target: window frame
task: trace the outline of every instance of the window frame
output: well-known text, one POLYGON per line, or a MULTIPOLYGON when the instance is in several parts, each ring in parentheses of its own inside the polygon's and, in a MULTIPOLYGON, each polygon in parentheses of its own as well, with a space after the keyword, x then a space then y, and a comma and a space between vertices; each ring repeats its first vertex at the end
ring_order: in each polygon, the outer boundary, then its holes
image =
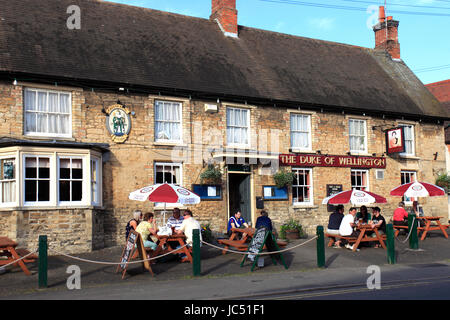
MULTIPOLYGON (((156 167, 159 166, 164 166, 162 167, 168 166, 173 167, 178 166, 180 169, 180 182, 179 182, 174 185, 177 185, 182 186, 183 180, 183 163, 179 162, 154 162, 154 184, 160 184, 156 181, 157 179, 157 172, 156 167)), ((160 208, 164 208, 164 203, 162 202, 155 202, 153 207, 160 209, 160 208)), ((167 208, 171 208, 176 206, 178 205, 179 207, 179 204, 169 203, 171 204, 166 205, 167 208)), ((167 182, 167 183, 171 184, 171 182, 167 182)), ((161 182, 164 183, 166 183, 165 182, 161 182)))
MULTIPOLYGON (((60 91, 40 88, 28 87, 23 90, 23 131, 25 136, 50 137, 72 138, 72 105, 73 104, 72 99, 72 92, 68 91, 60 91), (60 94, 67 94, 69 102, 69 121, 68 119, 69 124, 68 133, 64 134, 60 133, 55 133, 45 132, 47 133, 39 132, 29 132, 25 129, 27 128, 26 117, 27 113, 30 113, 30 111, 27 111, 26 100, 25 96, 27 92, 31 91, 36 92, 36 100, 38 97, 38 92, 45 92, 47 99, 46 98, 47 110, 39 113, 52 114, 48 109, 48 98, 50 93, 54 93, 58 94, 58 99, 60 102, 60 94)), ((57 114, 61 114, 68 115, 63 113, 55 113, 57 114)), ((36 114, 39 112, 31 112, 36 114)), ((36 108, 37 106, 37 100, 36 101, 36 108)), ((47 126, 48 128, 48 121, 47 126)))
POLYGON ((178 101, 163 100, 157 99, 154 103, 155 107, 154 108, 154 140, 155 142, 164 143, 164 142, 169 143, 183 143, 183 120, 182 116, 183 112, 183 103, 178 101), (171 122, 175 123, 175 121, 161 120, 157 120, 156 115, 156 105, 159 103, 163 103, 178 104, 179 106, 179 135, 180 139, 176 140, 172 139, 168 139, 158 138, 157 126, 157 122, 171 122))
POLYGON ((406 123, 401 123, 400 122, 399 127, 403 127, 405 140, 405 152, 400 153, 400 156, 415 156, 415 125, 406 123), (406 128, 411 128, 412 132, 411 133, 412 138, 411 140, 407 140, 406 133, 406 128), (406 147, 407 149, 407 141, 412 141, 411 145, 412 147, 412 152, 407 152, 406 147))
POLYGON ((365 169, 351 169, 351 172, 350 179, 352 178, 352 173, 364 173, 366 178, 366 185, 365 187, 361 185, 362 186, 356 186, 352 184, 352 181, 350 181, 351 185, 351 189, 353 190, 353 189, 365 191, 370 191, 370 179, 369 170, 365 169), (356 188, 361 188, 359 187, 363 187, 366 189, 358 189, 356 188))
MULTIPOLYGON (((416 171, 408 170, 401 170, 400 174, 401 182, 400 180, 401 185, 412 182, 417 181, 417 173, 416 171), (404 174, 406 174, 410 175, 410 181, 409 182, 401 183, 404 174), (412 177, 413 180, 411 180, 412 177)), ((407 206, 412 206, 413 202, 413 201, 418 200, 414 197, 408 198, 412 200, 406 200, 406 196, 402 196, 402 200, 405 204, 407 206)))
POLYGON ((292 202, 293 206, 313 206, 314 204, 314 191, 313 172, 313 168, 293 167, 292 170, 293 173, 296 174, 295 171, 299 171, 303 170, 304 171, 308 171, 310 176, 309 193, 310 193, 309 200, 310 201, 306 201, 298 202, 300 201, 295 202, 294 199, 294 188, 297 187, 303 187, 307 186, 308 188, 308 185, 296 185, 292 184, 292 202))
POLYGON ((226 109, 226 115, 225 119, 226 123, 226 145, 231 147, 244 148, 249 148, 251 144, 251 120, 250 116, 251 110, 252 109, 233 106, 227 106, 226 109), (241 143, 229 142, 228 127, 229 129, 228 120, 228 110, 238 110, 245 111, 247 115, 246 118, 247 126, 245 127, 230 126, 233 128, 246 128, 247 130, 247 143, 241 143))
MULTIPOLYGON (((22 154, 22 163, 21 161, 22 169, 22 175, 21 179, 22 187, 21 201, 24 207, 45 207, 52 206, 55 201, 55 187, 53 181, 55 180, 54 173, 52 169, 55 165, 55 160, 53 155, 48 153, 42 152, 44 153, 26 153, 22 154), (26 158, 36 158, 38 164, 40 158, 49 158, 49 178, 42 178, 49 181, 49 201, 26 201, 26 180, 33 180, 40 181, 39 177, 33 178, 26 178, 26 158)), ((39 172, 38 168, 36 172, 39 172)))
POLYGON ((349 147, 350 153, 357 154, 367 154, 368 152, 368 147, 367 128, 367 120, 365 119, 353 118, 349 118, 348 120, 349 130, 348 128, 349 138, 349 147), (360 135, 356 135, 351 133, 351 122, 353 121, 364 122, 364 150, 352 150, 351 137, 361 137, 360 135))
MULTIPOLYGON (((0 156, 0 164, 1 166, 3 160, 10 160, 8 159, 14 160, 14 179, 8 179, 4 180, 0 175, 0 207, 7 207, 16 206, 18 203, 18 189, 20 184, 19 184, 18 159, 16 155, 17 154, 5 154, 0 156), (13 191, 15 200, 12 202, 3 202, 3 185, 4 181, 9 182, 15 181, 15 186, 13 191)), ((2 168, 0 168, 0 173, 2 172, 2 168)))
MULTIPOLYGON (((87 191, 85 190, 86 186, 85 177, 86 179, 85 164, 85 157, 80 156, 76 155, 62 155, 57 157, 57 162, 56 167, 57 173, 56 186, 57 200, 56 198, 57 205, 64 206, 69 206, 73 205, 77 206, 81 205, 86 204, 88 200, 86 199, 87 191), (71 173, 71 177, 68 179, 65 178, 61 180, 60 173, 60 161, 65 159, 70 159, 70 163, 72 164, 72 160, 81 160, 82 167, 83 173, 81 179, 72 179, 72 171, 71 173), (72 201, 74 200, 66 201, 61 201, 60 198, 61 194, 60 193, 60 181, 70 181, 70 197, 72 197, 72 181, 81 181, 82 191, 82 196, 80 201, 72 201)), ((91 201, 92 204, 92 198, 91 201)))
POLYGON ((289 115, 290 135, 290 146, 293 151, 298 151, 302 152, 307 151, 312 151, 312 118, 311 114, 299 113, 291 112, 289 115), (292 126, 292 120, 293 116, 297 116, 306 117, 309 119, 307 120, 308 126, 308 147, 302 147, 294 146, 293 144, 293 140, 292 136, 293 132, 299 132, 306 133, 302 131, 293 131, 292 126))

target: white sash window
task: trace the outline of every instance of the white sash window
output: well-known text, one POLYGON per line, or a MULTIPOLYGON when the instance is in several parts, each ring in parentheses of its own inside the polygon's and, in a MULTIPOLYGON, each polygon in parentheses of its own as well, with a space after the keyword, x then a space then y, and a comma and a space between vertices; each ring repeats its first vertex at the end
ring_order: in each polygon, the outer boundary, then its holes
POLYGON ((155 141, 180 142, 182 141, 182 125, 181 121, 182 117, 182 107, 181 103, 176 102, 162 101, 155 101, 155 141))
POLYGON ((311 150, 311 116, 302 114, 291 114, 290 118, 291 140, 291 149, 307 150, 311 150))
POLYGON ((243 109, 227 107, 227 144, 230 145, 245 146, 249 146, 250 118, 250 113, 248 109, 243 109))
POLYGON ((24 130, 26 135, 46 136, 71 137, 71 133, 72 129, 71 125, 71 94, 66 92, 61 92, 38 89, 30 89, 26 88, 24 92, 24 108, 25 112, 24 121, 24 130))
POLYGON ((367 153, 367 144, 366 125, 366 121, 357 119, 349 119, 349 136, 350 152, 361 153, 367 153))

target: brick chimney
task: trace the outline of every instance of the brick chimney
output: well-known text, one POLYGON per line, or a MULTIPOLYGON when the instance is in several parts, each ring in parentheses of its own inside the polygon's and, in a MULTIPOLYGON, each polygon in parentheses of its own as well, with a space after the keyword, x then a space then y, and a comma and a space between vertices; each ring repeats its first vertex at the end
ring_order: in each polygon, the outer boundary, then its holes
POLYGON ((238 37, 237 15, 236 4, 236 0, 212 0, 212 12, 210 18, 210 20, 217 22, 219 26, 223 33, 227 36, 234 37, 238 37))
POLYGON ((393 59, 400 59, 400 45, 398 41, 398 29, 399 21, 393 20, 392 15, 386 18, 385 14, 385 10, 384 6, 379 6, 379 17, 378 22, 373 28, 375 35, 375 49, 380 50, 384 50, 388 52, 393 59), (387 25, 387 31, 385 30, 387 25))

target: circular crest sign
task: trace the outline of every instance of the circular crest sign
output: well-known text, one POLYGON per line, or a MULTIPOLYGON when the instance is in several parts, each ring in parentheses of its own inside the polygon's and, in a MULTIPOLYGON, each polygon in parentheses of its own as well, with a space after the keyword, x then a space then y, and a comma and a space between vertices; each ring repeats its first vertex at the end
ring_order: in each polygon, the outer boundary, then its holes
POLYGON ((365 197, 365 193, 360 192, 356 192, 355 191, 354 196, 359 197, 365 197))
POLYGON ((412 186, 411 190, 412 189, 415 191, 420 191, 424 188, 420 185, 414 185, 416 186, 412 186))
POLYGON ((130 110, 122 105, 117 104, 111 106, 106 109, 107 116, 106 121, 106 125, 108 130, 111 135, 112 140, 117 143, 122 143, 126 141, 131 128, 130 110))

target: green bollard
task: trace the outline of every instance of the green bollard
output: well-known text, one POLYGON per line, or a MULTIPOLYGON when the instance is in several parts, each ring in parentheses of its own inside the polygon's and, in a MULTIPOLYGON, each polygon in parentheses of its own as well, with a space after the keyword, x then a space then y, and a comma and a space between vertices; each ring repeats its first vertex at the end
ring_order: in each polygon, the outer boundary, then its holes
POLYGON ((396 263, 395 250, 395 242, 393 225, 392 224, 388 224, 386 225, 387 245, 387 253, 388 263, 390 264, 394 264, 396 263))
POLYGON ((323 226, 317 226, 316 232, 317 238, 317 264, 319 268, 324 268, 325 266, 325 250, 324 231, 323 226))
POLYGON ((40 235, 39 238, 39 249, 38 270, 38 287, 41 289, 46 288, 48 287, 47 283, 48 265, 48 251, 47 236, 45 235, 40 235))
POLYGON ((415 217, 414 215, 409 215, 408 218, 408 225, 409 227, 408 231, 410 232, 409 245, 410 249, 414 249, 415 250, 419 249, 418 240, 417 227, 418 221, 415 217), (413 222, 414 220, 414 224, 413 222))
POLYGON ((201 264, 200 243, 200 230, 198 229, 194 229, 193 232, 193 276, 200 276, 201 272, 201 264))

